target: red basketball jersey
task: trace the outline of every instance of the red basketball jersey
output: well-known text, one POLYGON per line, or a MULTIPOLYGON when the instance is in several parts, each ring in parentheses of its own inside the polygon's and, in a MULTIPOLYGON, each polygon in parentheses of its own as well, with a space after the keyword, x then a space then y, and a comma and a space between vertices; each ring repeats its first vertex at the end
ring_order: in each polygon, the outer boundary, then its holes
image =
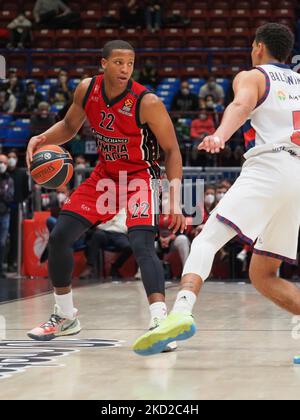
POLYGON ((157 140, 147 124, 142 124, 139 117, 140 105, 143 96, 151 92, 135 81, 130 80, 125 91, 120 95, 112 100, 108 99, 105 92, 103 75, 98 75, 93 78, 84 99, 83 105, 92 130, 97 140, 97 146, 99 153, 100 166, 109 175, 113 177, 117 177, 120 171, 126 171, 128 175, 143 170, 148 170, 154 178, 159 171, 157 160, 159 157, 159 146, 157 140))

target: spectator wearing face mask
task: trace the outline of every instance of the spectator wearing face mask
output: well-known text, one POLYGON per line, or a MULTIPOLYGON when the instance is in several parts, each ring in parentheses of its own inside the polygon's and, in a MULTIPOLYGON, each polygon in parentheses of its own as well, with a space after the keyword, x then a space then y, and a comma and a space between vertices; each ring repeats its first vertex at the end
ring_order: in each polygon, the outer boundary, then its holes
POLYGON ((224 105, 224 101, 225 95, 223 87, 217 83, 215 77, 211 76, 208 80, 206 84, 205 84, 200 88, 199 95, 200 104, 201 108, 206 108, 206 103, 205 98, 208 96, 212 96, 214 104, 223 106, 224 105))
POLYGON ((184 113, 185 112, 197 111, 198 109, 198 100, 197 95, 193 94, 190 90, 189 84, 187 81, 183 81, 180 88, 179 92, 174 96, 171 106, 171 110, 184 113))
POLYGON ((13 201, 14 197, 14 181, 10 176, 7 171, 8 163, 8 159, 6 155, 2 154, 0 156, 0 279, 6 277, 3 266, 4 262, 5 250, 8 237, 9 228, 10 220, 10 205, 13 201))
POLYGON ((218 204, 225 195, 227 191, 227 188, 226 187, 221 185, 217 185, 216 190, 216 204, 218 204))
POLYGON ((0 93, 0 112, 7 113, 14 113, 17 105, 17 100, 15 96, 9 91, 1 90, 0 93))
MULTIPOLYGON (((192 145, 191 154, 192 161, 200 165, 201 164, 197 162, 202 158, 206 159, 206 154, 199 152, 198 147, 199 143, 202 141, 205 136, 213 134, 215 131, 215 126, 214 121, 212 115, 208 113, 203 109, 199 114, 198 118, 194 119, 192 122, 190 130, 190 137, 194 144, 192 145)), ((205 162, 200 162, 203 163, 205 162)))
POLYGON ((19 97, 24 90, 23 86, 21 82, 18 77, 17 72, 15 69, 10 69, 8 72, 8 78, 5 83, 5 90, 12 94, 17 98, 19 97))
POLYGON ((59 74, 58 75, 58 80, 56 84, 51 86, 49 90, 49 99, 51 104, 56 103, 62 103, 66 104, 70 99, 72 97, 72 93, 69 88, 68 85, 68 73, 64 70, 60 70, 59 74))
POLYGON ((18 102, 17 108, 17 112, 19 113, 28 114, 37 111, 39 103, 43 101, 43 97, 41 93, 37 92, 35 82, 31 81, 27 82, 27 83, 25 92, 22 94, 18 102))
POLYGON ((17 268, 18 235, 18 205, 27 199, 29 192, 29 183, 28 174, 26 169, 18 167, 18 158, 16 150, 11 150, 8 154, 8 163, 7 172, 13 180, 14 184, 14 195, 13 200, 10 204, 10 223, 9 230, 10 238, 8 254, 8 272, 15 272, 17 268))
POLYGON ((50 114, 50 107, 48 103, 46 102, 40 102, 38 105, 38 109, 36 114, 32 115, 30 120, 31 122, 30 126, 31 128, 31 132, 30 137, 32 137, 40 134, 40 133, 45 131, 55 124, 56 120, 54 115, 50 114))

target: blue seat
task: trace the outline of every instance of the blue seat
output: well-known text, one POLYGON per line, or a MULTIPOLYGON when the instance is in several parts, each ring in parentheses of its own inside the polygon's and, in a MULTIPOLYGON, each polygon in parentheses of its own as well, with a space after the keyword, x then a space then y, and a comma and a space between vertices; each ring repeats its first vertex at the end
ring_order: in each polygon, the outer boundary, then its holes
POLYGON ((4 142, 5 146, 12 147, 24 147, 26 144, 30 136, 30 132, 29 128, 19 127, 12 127, 7 130, 7 134, 4 142))
POLYGON ((68 83, 68 86, 70 90, 75 90, 75 89, 80 82, 80 79, 78 78, 71 78, 68 83))
POLYGON ((13 116, 8 114, 2 113, 0 113, 0 119, 2 120, 2 124, 1 122, 0 126, 3 124, 9 125, 12 120, 13 120, 13 116))
POLYGON ((29 128, 30 124, 30 119, 26 118, 20 118, 22 119, 18 119, 14 121, 13 125, 16 127, 22 127, 29 128))
MULTIPOLYGON (((4 140, 7 138, 8 128, 6 127, 2 127, 0 124, 0 140, 4 140)), ((1 123, 1 119, 0 121, 1 123)))
POLYGON ((57 113, 63 109, 65 105, 63 104, 55 104, 50 107, 50 112, 55 113, 57 113))
POLYGON ((57 84, 58 80, 57 78, 49 78, 44 80, 44 85, 48 85, 52 86, 57 84))
POLYGON ((169 78, 164 78, 162 79, 162 83, 176 84, 179 85, 180 83, 180 79, 173 77, 167 77, 169 78))
POLYGON ((216 80, 218 84, 219 84, 223 87, 224 91, 225 95, 226 94, 229 88, 230 84, 229 80, 224 78, 217 78, 216 80))

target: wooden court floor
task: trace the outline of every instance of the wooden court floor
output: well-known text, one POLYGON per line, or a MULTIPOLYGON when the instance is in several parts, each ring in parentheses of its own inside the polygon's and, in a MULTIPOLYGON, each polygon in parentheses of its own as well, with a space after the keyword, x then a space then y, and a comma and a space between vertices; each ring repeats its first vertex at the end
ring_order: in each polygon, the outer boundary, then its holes
MULTIPOLYGON (((176 352, 146 358, 135 355, 131 349, 132 342, 148 327, 148 310, 141 282, 107 283, 88 286, 74 290, 75 302, 79 309, 83 331, 72 339, 54 340, 49 343, 37 343, 26 338, 26 331, 47 319, 54 303, 50 294, 0 305, 0 399, 40 399, 149 400, 259 399, 300 399, 300 367, 293 366, 293 356, 300 352, 300 340, 291 334, 293 327, 297 333, 297 326, 290 315, 278 309, 259 295, 250 285, 207 283, 195 311, 198 332, 191 340, 180 343, 176 352)), ((170 307, 179 287, 176 283, 167 289, 167 301, 170 307)))

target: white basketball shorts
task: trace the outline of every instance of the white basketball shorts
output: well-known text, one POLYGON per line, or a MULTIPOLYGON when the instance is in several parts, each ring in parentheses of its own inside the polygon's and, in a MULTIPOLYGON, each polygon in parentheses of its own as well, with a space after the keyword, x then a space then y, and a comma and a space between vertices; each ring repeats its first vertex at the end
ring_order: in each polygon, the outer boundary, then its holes
POLYGON ((291 155, 285 151, 278 152, 268 152, 248 158, 244 164, 240 176, 218 205, 214 211, 220 221, 232 227, 243 240, 251 245, 255 243, 254 248, 255 253, 284 260, 292 264, 296 264, 298 236, 300 224, 300 158, 291 155))

